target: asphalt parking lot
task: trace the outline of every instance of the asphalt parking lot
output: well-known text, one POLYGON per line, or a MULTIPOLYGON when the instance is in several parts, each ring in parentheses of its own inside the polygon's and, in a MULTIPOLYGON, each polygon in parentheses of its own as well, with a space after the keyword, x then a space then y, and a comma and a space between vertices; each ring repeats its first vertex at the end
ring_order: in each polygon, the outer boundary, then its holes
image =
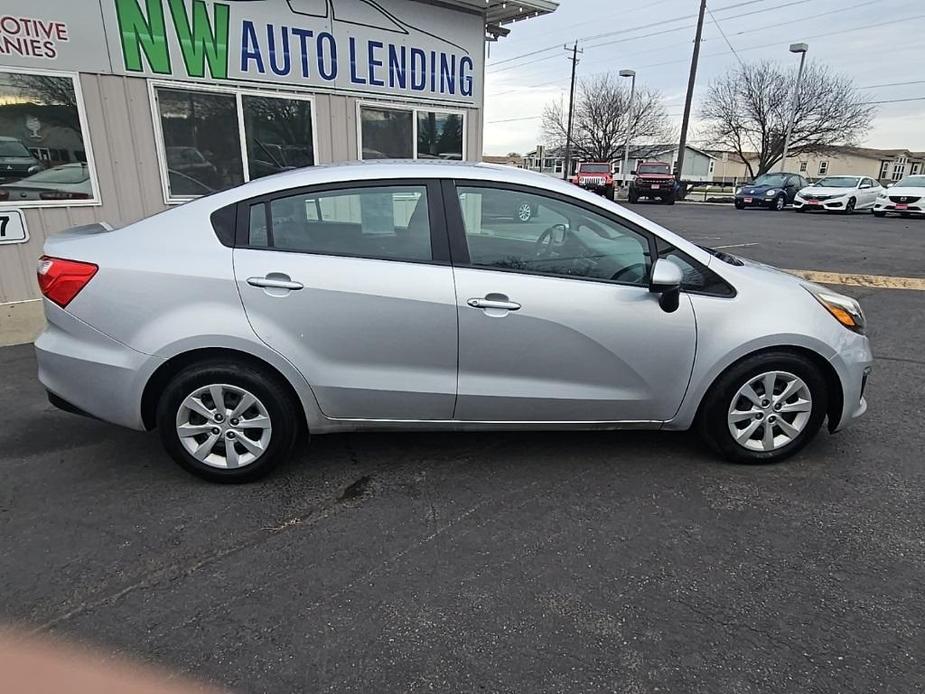
MULTIPOLYGON (((262 483, 234 487, 213 486, 185 474, 162 453, 156 435, 128 431, 53 410, 36 380, 31 346, 0 349, 0 623, 87 644, 237 691, 766 692, 909 692, 925 690, 925 404, 925 292, 843 286, 865 306, 877 361, 869 390, 870 411, 853 427, 833 437, 822 433, 799 458, 777 466, 739 467, 716 461, 691 435, 641 432, 514 434, 365 434, 319 437, 298 457, 262 483)), ((639 205, 632 208, 696 241, 788 268, 925 278, 925 220, 735 211, 731 207, 639 205)))

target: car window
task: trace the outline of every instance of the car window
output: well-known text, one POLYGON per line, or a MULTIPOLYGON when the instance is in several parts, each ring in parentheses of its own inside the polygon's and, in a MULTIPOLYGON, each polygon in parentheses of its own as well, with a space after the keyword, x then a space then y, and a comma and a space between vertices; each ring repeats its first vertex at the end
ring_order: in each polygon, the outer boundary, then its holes
MULTIPOLYGON (((735 292, 732 287, 716 274, 703 265, 659 237, 656 242, 659 258, 666 258, 682 269, 682 290, 720 296, 733 296, 735 292)), ((706 249, 715 255, 717 252, 706 249)))
POLYGON ((360 188, 298 194, 255 204, 250 207, 249 224, 249 246, 301 252, 401 260, 432 260, 432 255, 427 193, 425 186, 407 185, 360 188))
POLYGON ((648 283, 650 260, 648 240, 645 236, 582 207, 544 196, 507 189, 460 186, 458 190, 471 266, 600 280, 605 280, 642 286, 648 283))

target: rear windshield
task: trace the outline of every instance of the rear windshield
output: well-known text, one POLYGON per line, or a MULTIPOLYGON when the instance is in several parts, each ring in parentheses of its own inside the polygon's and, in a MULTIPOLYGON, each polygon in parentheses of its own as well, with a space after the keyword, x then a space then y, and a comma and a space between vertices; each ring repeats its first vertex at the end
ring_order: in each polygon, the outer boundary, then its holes
POLYGON ((610 165, 605 163, 601 164, 579 164, 579 171, 582 173, 610 173, 610 165))

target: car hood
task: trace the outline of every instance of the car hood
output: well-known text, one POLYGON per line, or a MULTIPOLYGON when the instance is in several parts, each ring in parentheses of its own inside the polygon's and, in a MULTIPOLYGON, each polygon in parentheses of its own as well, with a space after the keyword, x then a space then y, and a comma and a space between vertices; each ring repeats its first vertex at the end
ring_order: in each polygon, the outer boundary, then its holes
POLYGON ((758 185, 745 185, 741 187, 741 195, 761 195, 772 189, 778 190, 782 188, 782 186, 758 185))
POLYGON ((821 186, 809 186, 799 191, 799 195, 829 195, 833 196, 846 195, 850 194, 858 190, 854 188, 820 187, 821 186))
POLYGON ((882 193, 888 196, 921 197, 925 197, 925 187, 897 187, 895 186, 888 189, 884 189, 882 193))

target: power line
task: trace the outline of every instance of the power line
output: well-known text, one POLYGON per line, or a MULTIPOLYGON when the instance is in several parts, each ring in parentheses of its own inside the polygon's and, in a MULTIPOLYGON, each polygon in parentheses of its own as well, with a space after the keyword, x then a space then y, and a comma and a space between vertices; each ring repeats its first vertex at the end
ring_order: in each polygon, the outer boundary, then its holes
POLYGON ((541 115, 534 115, 532 116, 528 116, 503 119, 498 120, 486 121, 486 124, 497 124, 530 120, 536 120, 541 118, 541 115))
POLYGON ((870 101, 860 102, 860 103, 865 105, 874 104, 886 104, 907 102, 918 101, 925 101, 925 96, 921 97, 916 97, 895 99, 870 101))
POLYGON ((706 9, 709 14, 711 19, 732 53, 738 61, 744 68, 744 63, 729 40, 716 18, 711 9, 706 5, 706 9))
MULTIPOLYGON (((698 14, 692 14, 655 22, 603 33, 578 38, 578 41, 589 41, 620 34, 631 33, 639 30, 663 25, 667 23, 672 23, 697 18, 698 14)), ((560 48, 557 44, 500 60, 494 62, 487 66, 487 70, 525 57, 529 57, 560 48)), ((746 1, 723 6, 715 10, 720 12, 760 2, 765 2, 769 0, 746 0, 746 1)), ((759 12, 768 11, 793 4, 806 2, 810 0, 795 0, 797 1, 761 10, 759 12)), ((750 12, 725 18, 730 19, 741 16, 748 16, 757 12, 750 12)), ((675 31, 687 28, 691 28, 695 25, 691 25, 670 30, 675 31)), ((638 38, 645 38, 650 35, 647 35, 624 40, 634 40, 638 38)), ((655 32, 656 35, 667 32, 655 32)))
POLYGON ((901 86, 921 84, 925 84, 925 80, 915 80, 913 81, 900 82, 886 83, 867 85, 859 87, 857 89, 869 89, 889 87, 897 86, 901 86))

